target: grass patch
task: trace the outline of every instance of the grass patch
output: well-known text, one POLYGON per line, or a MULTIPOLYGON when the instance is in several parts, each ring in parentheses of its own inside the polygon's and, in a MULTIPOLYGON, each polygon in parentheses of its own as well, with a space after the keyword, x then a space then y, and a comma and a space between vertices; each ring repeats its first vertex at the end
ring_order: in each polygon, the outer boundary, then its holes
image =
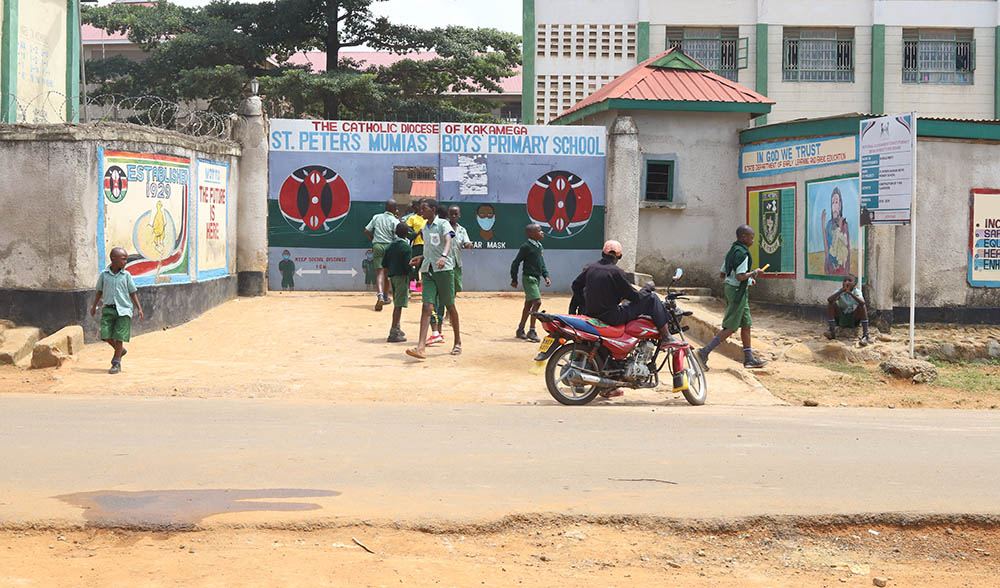
POLYGON ((844 362, 821 362, 820 365, 825 369, 855 377, 861 378, 869 376, 869 372, 863 365, 844 362))

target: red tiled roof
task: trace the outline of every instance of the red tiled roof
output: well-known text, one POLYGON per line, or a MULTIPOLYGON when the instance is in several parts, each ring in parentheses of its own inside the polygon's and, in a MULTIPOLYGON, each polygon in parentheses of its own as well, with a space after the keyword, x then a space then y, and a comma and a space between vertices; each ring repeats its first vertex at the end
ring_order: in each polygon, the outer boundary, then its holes
POLYGON ((416 197, 429 197, 433 198, 437 196, 436 191, 437 184, 436 181, 430 180, 413 180, 411 186, 410 195, 416 197))
MULTIPOLYGON (((427 61, 439 57, 435 52, 416 52, 403 54, 369 51, 340 51, 340 57, 354 60, 360 62, 362 66, 388 66, 404 59, 411 59, 417 61, 427 61)), ((313 72, 322 72, 326 70, 326 53, 319 51, 296 52, 288 58, 287 63, 298 66, 310 65, 313 72)), ((522 90, 522 75, 520 71, 515 75, 501 80, 500 85, 503 90, 503 94, 520 94, 522 90)))
POLYGON ((737 103, 771 105, 774 101, 737 83, 709 71, 692 59, 688 59, 702 69, 682 69, 655 65, 678 49, 671 49, 666 52, 650 58, 615 79, 559 116, 557 120, 592 105, 615 99, 645 101, 696 102, 713 103, 737 103))
POLYGON ((90 42, 109 41, 113 40, 118 41, 128 39, 127 35, 119 33, 110 33, 104 30, 88 24, 81 24, 81 37, 84 42, 90 42))

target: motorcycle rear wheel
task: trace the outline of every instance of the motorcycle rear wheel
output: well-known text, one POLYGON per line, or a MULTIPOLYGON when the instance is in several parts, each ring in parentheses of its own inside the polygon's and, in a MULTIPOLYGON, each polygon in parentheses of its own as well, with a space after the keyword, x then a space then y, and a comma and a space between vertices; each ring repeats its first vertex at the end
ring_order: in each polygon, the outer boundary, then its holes
POLYGON ((685 398, 691 405, 699 406, 705 403, 707 396, 707 381, 704 370, 696 354, 692 351, 685 354, 685 368, 688 372, 688 387, 682 391, 685 398))
POLYGON ((551 396, 561 404, 578 406, 588 404, 603 390, 596 385, 579 385, 569 384, 565 380, 576 363, 577 368, 583 368, 596 374, 599 370, 595 358, 588 359, 588 353, 580 348, 573 345, 564 345, 551 356, 546 365, 545 376, 547 388, 551 396))

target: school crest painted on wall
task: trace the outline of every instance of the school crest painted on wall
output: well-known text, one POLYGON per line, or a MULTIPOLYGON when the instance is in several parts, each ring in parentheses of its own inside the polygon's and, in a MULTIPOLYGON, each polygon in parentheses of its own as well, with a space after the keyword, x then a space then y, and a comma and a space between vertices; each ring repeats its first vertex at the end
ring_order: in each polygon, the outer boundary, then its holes
POLYGON ((780 216, 780 211, 779 204, 780 192, 775 191, 761 194, 761 219, 760 223, 761 231, 761 238, 760 247, 762 251, 768 254, 773 254, 781 247, 780 216))
POLYGON ((593 210, 593 199, 588 185, 583 179, 571 172, 558 170, 546 174, 537 179, 529 191, 527 202, 527 211, 532 221, 540 225, 547 236, 558 239, 571 237, 582 230, 590 220, 593 210))
POLYGON ((324 166, 313 165, 300 168, 291 173, 281 186, 278 200, 281 213, 287 222, 300 231, 313 235, 322 235, 337 229, 349 212, 351 203, 349 190, 345 181, 336 171, 324 166))

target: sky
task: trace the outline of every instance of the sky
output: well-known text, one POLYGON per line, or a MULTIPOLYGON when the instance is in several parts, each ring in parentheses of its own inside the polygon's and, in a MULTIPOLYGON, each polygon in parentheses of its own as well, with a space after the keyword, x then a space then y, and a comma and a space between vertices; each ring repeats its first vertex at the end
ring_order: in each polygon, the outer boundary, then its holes
MULTIPOLYGON (((490 27, 520 34, 522 21, 521 0, 389 0, 382 2, 375 2, 373 9, 377 14, 387 16, 395 23, 412 25, 422 28, 431 28, 439 26, 456 25, 472 27, 490 27)), ((174 3, 187 6, 199 6, 207 4, 209 0, 172 0, 174 3)), ((102 0, 100 4, 108 4, 109 0, 102 0)), ((258 0, 243 0, 253 2, 258 0)))

